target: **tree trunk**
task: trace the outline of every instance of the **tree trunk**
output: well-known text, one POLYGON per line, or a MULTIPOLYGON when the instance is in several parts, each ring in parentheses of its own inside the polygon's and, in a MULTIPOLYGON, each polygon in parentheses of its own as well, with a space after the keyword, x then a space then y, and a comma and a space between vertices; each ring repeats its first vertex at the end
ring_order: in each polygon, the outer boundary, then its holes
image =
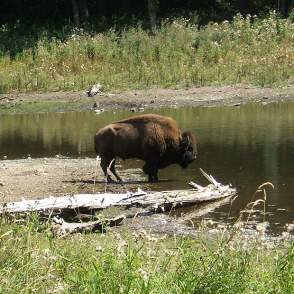
POLYGON ((150 25, 151 30, 154 31, 152 30, 156 29, 157 22, 157 18, 158 4, 159 0, 148 0, 148 10, 150 25))
POLYGON ((73 17, 73 18, 75 26, 79 27, 80 25, 80 17, 78 5, 76 0, 72 0, 73 17))
POLYGON ((290 2, 288 8, 287 15, 288 15, 293 11, 294 7, 294 0, 290 0, 290 2))
POLYGON ((287 15, 286 14, 286 0, 281 0, 280 3, 281 3, 280 6, 280 11, 283 16, 287 15))
POLYGON ((278 3, 278 9, 281 14, 286 17, 291 13, 293 8, 294 8, 294 0, 279 0, 278 3))
POLYGON ((120 3, 121 1, 120 5, 123 12, 123 14, 127 14, 130 9, 130 6, 131 4, 129 0, 121 0, 120 3))
POLYGON ((82 14, 83 20, 82 18, 83 23, 88 23, 89 19, 89 12, 87 0, 83 0, 81 1, 81 5, 80 9, 82 14))
POLYGON ((105 1, 103 0, 98 0, 96 5, 99 16, 105 16, 105 1))
POLYGON ((248 12, 248 1, 244 0, 240 0, 238 1, 239 11, 243 14, 249 13, 248 12))

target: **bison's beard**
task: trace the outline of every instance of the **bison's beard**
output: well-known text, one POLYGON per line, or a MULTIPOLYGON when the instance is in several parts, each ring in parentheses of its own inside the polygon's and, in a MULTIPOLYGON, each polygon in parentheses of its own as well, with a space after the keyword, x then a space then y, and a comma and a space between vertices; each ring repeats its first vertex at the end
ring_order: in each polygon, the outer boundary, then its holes
POLYGON ((195 157, 192 152, 187 152, 183 153, 173 154, 172 155, 161 157, 158 163, 158 168, 161 169, 162 169, 172 164, 178 164, 183 168, 187 168, 190 163, 195 160, 195 157))
POLYGON ((181 163, 180 166, 184 169, 186 169, 188 167, 189 163, 181 163))
POLYGON ((179 163, 182 168, 187 168, 188 165, 195 160, 195 155, 194 157, 192 152, 185 152, 182 156, 181 161, 179 163))

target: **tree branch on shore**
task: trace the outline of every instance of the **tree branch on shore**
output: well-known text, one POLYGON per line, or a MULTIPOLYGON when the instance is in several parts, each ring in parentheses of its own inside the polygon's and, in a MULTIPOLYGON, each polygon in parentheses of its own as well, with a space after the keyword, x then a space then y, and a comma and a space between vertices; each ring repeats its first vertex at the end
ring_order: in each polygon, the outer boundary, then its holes
POLYGON ((75 195, 70 195, 62 197, 51 197, 43 199, 33 200, 24 200, 16 202, 6 203, 0 205, 0 214, 26 212, 55 212, 60 213, 65 210, 87 209, 90 210, 104 209, 111 206, 116 206, 128 208, 131 207, 140 207, 147 211, 154 213, 167 211, 171 209, 220 199, 234 196, 237 192, 236 190, 228 185, 223 185, 219 183, 211 176, 201 170, 202 174, 209 180, 211 184, 205 187, 203 187, 191 181, 189 184, 194 189, 182 190, 178 190, 154 192, 145 192, 140 189, 136 192, 120 193, 79 194, 75 195))

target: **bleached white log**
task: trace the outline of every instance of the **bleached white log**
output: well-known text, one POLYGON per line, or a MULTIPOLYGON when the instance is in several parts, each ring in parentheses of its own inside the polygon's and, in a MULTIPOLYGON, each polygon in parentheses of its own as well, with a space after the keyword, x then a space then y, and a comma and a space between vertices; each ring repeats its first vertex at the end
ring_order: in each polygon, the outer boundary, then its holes
POLYGON ((194 188, 198 190, 199 191, 201 191, 205 189, 204 187, 195 183, 191 181, 190 183, 189 181, 189 185, 194 188))
POLYGON ((208 175, 204 170, 200 168, 201 173, 205 176, 203 177, 207 177, 205 178, 210 182, 216 187, 220 184, 221 183, 219 183, 214 179, 212 175, 208 175))
POLYGON ((158 192, 145 192, 140 189, 136 192, 120 193, 81 194, 75 195, 70 195, 62 197, 51 197, 39 200, 25 200, 17 202, 5 203, 0 206, 0 214, 7 213, 25 212, 34 211, 61 211, 65 209, 87 208, 92 209, 103 209, 112 206, 130 207, 135 206, 146 208, 145 211, 155 212, 160 211, 165 211, 172 208, 212 201, 236 195, 236 189, 221 184, 216 182, 215 179, 204 172, 204 176, 213 184, 203 187, 192 182, 190 184, 197 189, 164 191, 158 192))
POLYGON ((39 211, 51 210, 68 209, 73 209, 81 207, 96 208, 102 209, 110 206, 121 200, 130 198, 131 197, 136 197, 138 193, 123 193, 119 194, 115 193, 102 193, 98 194, 83 194, 71 195, 59 197, 50 197, 42 199, 36 200, 24 200, 16 202, 5 203, 0 205, 0 213, 39 211))
POLYGON ((59 236, 63 237, 69 234, 71 234, 79 232, 92 232, 98 230, 102 230, 104 226, 116 226, 120 224, 125 218, 124 214, 123 215, 114 218, 94 221, 85 222, 81 223, 72 223, 66 222, 63 218, 53 217, 52 220, 52 230, 55 236, 59 236))
POLYGON ((71 196, 57 197, 51 197, 39 200, 25 200, 17 202, 7 203, 0 206, 0 213, 10 213, 36 211, 57 210, 81 208, 100 209, 106 208, 110 206, 131 206, 150 207, 150 210, 156 210, 157 208, 171 205, 174 207, 184 206, 189 204, 193 204, 220 199, 226 197, 232 196, 236 194, 236 190, 229 187, 220 192, 219 190, 214 189, 211 184, 200 191, 194 189, 186 190, 179 190, 145 193, 147 192, 116 194, 112 193, 90 194, 80 194, 71 196))

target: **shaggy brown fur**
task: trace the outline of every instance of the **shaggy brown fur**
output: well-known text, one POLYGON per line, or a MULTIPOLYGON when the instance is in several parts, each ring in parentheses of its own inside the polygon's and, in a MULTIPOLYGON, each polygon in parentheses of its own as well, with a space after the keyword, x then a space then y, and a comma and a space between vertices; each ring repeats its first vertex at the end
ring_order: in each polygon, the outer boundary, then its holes
MULTIPOLYGON (((183 155, 187 150, 187 145, 193 145, 192 150, 194 147, 193 155, 195 158, 196 146, 196 142, 194 136, 187 132, 185 136, 182 135, 175 121, 171 118, 153 114, 139 115, 110 124, 99 130, 95 137, 95 148, 96 152, 101 158, 101 166, 106 176, 107 174, 107 168, 110 164, 110 169, 117 179, 121 180, 115 170, 115 158, 119 157, 123 159, 132 158, 138 158, 144 160, 146 163, 142 170, 149 175, 149 181, 157 181, 157 170, 173 163, 178 163, 183 166, 187 164, 181 162, 183 155)), ((108 174, 108 181, 112 180, 108 174)))

